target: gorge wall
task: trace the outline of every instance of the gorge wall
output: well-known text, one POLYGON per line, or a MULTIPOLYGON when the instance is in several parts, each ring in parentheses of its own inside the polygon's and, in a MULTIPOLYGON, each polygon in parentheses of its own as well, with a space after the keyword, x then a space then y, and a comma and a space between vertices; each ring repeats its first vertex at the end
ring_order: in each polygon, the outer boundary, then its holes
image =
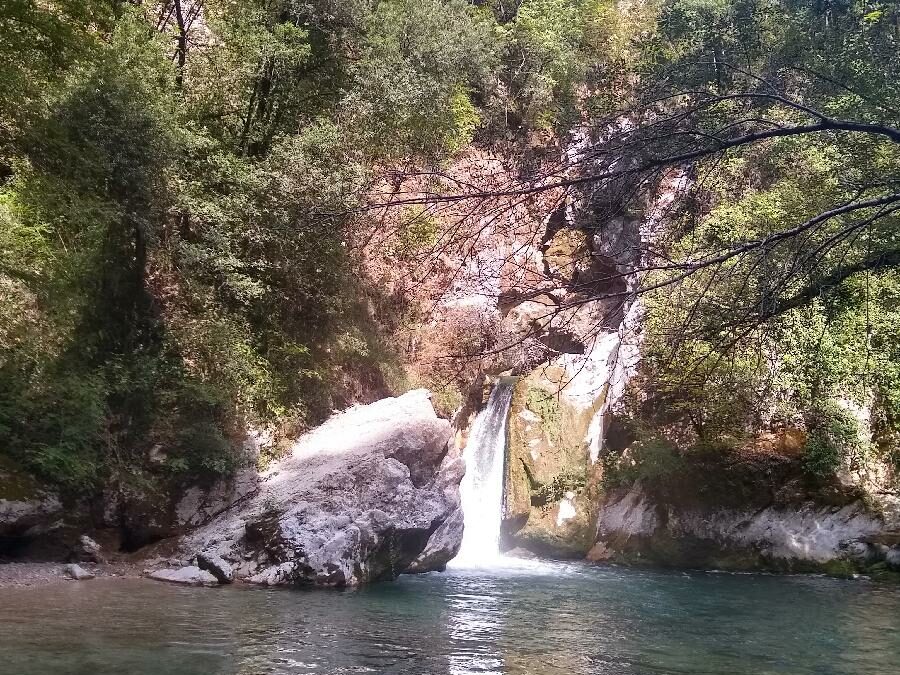
POLYGON ((802 426, 758 427, 744 439, 712 452, 669 453, 638 468, 639 440, 629 431, 636 421, 624 404, 627 395, 638 398, 645 308, 630 293, 628 272, 665 225, 668 210, 685 179, 671 174, 647 195, 639 209, 622 215, 614 206, 616 194, 594 194, 506 209, 502 218, 481 222, 476 245, 464 254, 442 250, 441 264, 454 274, 448 290, 437 294, 431 321, 418 338, 427 344, 430 330, 448 340, 460 324, 474 328, 482 352, 469 406, 485 400, 480 376, 519 375, 510 417, 502 538, 503 548, 528 555, 679 567, 870 574, 886 579, 900 569, 900 530, 896 493, 888 479, 891 469, 873 462, 863 474, 847 466, 828 476, 811 476, 804 463, 806 433, 802 426))

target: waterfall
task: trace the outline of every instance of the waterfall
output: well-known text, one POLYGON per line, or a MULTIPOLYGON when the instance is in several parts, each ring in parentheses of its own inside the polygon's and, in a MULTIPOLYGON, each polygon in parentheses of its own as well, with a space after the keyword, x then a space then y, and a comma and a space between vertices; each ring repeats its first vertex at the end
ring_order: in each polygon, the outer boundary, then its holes
POLYGON ((464 532, 460 552, 451 564, 457 567, 488 567, 500 560, 499 539, 502 516, 504 477, 508 417, 516 378, 503 378, 495 386, 484 409, 478 415, 473 425, 464 453, 466 472, 461 484, 461 500, 464 516, 464 532))

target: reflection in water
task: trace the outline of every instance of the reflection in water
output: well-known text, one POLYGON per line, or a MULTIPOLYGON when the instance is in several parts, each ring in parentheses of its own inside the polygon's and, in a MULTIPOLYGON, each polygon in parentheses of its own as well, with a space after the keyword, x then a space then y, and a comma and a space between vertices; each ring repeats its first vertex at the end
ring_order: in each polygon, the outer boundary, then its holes
POLYGON ((501 674, 504 661, 498 647, 505 625, 503 608, 495 588, 496 580, 460 577, 465 580, 460 589, 448 595, 449 612, 448 630, 452 645, 452 649, 448 656, 450 675, 470 675, 474 673, 501 674))
POLYGON ((663 573, 570 565, 545 564, 491 571, 466 570, 404 578, 395 583, 348 592, 268 590, 244 588, 192 589, 134 580, 99 580, 33 589, 0 589, 0 674, 19 675, 254 675, 384 673, 407 675, 570 675, 729 674, 894 674, 900 641, 896 623, 900 610, 900 589, 868 583, 805 577, 663 573))

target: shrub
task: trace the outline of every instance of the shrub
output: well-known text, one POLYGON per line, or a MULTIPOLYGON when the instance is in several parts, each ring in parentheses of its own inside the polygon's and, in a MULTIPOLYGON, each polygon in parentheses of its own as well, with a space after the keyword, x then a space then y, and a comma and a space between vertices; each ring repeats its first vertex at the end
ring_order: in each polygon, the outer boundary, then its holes
POLYGON ((560 501, 567 492, 578 492, 586 486, 586 472, 583 467, 575 470, 568 469, 554 476, 550 481, 539 486, 532 494, 532 504, 539 505, 551 504, 560 501))
POLYGON ((804 448, 803 459, 804 469, 813 476, 823 477, 833 474, 848 457, 864 455, 867 449, 866 444, 862 439, 858 421, 851 413, 833 402, 829 402, 818 407, 810 414, 808 422, 809 434, 804 448))
POLYGON ((634 442, 620 455, 610 454, 604 460, 604 483, 609 487, 628 485, 640 480, 654 481, 674 475, 684 467, 684 460, 673 445, 664 439, 656 436, 634 442))

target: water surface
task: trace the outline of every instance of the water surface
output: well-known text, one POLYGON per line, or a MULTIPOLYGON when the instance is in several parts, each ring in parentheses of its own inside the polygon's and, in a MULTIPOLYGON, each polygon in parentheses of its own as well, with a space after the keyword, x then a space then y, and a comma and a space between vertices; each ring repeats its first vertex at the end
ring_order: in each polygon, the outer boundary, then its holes
POLYGON ((211 589, 184 588, 149 581, 105 579, 27 589, 0 589, 0 672, 18 675, 146 675, 344 673, 448 674, 493 673, 534 675, 708 673, 727 675, 781 673, 895 675, 900 657, 900 589, 868 582, 806 577, 664 573, 598 567, 553 565, 491 572, 456 570, 446 574, 430 574, 356 591, 300 591, 230 587, 211 589))

